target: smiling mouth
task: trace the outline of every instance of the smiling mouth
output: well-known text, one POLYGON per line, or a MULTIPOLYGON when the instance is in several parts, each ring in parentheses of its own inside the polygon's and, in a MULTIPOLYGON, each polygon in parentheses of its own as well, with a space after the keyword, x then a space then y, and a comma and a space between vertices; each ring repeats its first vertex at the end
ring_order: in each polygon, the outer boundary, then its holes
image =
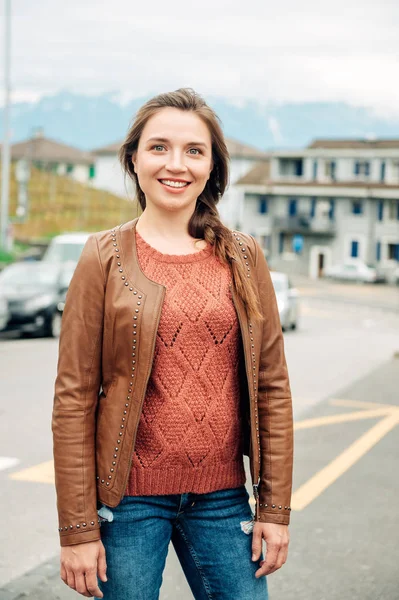
POLYGON ((180 188, 187 187, 192 182, 179 181, 164 179, 159 179, 160 183, 169 187, 176 188, 180 188))

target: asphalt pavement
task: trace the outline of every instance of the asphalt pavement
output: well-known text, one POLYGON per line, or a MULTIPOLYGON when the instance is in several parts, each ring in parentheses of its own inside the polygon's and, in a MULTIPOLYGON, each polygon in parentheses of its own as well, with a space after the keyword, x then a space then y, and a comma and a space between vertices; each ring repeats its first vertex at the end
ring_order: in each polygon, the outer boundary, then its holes
MULTIPOLYGON (((399 600, 398 546, 399 516, 396 503, 399 495, 399 479, 397 475, 399 458, 399 358, 393 358, 364 377, 312 407, 295 422, 295 453, 293 507, 290 529, 291 540, 288 561, 280 570, 268 577, 269 600, 399 600)), ((59 555, 6 585, 0 591, 0 600, 71 600, 79 596, 59 579, 59 555)), ((161 599, 192 600, 190 592, 181 588, 173 592, 161 590, 161 599)), ((168 589, 173 591, 173 582, 168 581, 168 589)))

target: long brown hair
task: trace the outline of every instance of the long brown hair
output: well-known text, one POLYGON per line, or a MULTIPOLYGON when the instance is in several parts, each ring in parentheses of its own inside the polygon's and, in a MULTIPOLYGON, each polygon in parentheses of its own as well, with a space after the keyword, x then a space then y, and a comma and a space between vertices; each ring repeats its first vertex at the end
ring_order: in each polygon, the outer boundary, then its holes
POLYGON ((236 291, 243 301, 248 317, 254 319, 263 319, 259 311, 257 297, 253 287, 248 279, 242 259, 238 255, 232 233, 221 221, 219 213, 216 206, 222 196, 228 184, 229 165, 229 155, 222 130, 220 120, 214 111, 208 106, 203 98, 193 90, 189 88, 182 88, 175 91, 158 95, 149 100, 139 109, 131 126, 124 142, 119 151, 119 159, 125 174, 132 179, 135 184, 137 199, 143 211, 146 206, 146 198, 139 184, 138 179, 133 167, 132 158, 137 150, 141 134, 148 120, 162 108, 175 108, 185 111, 195 112, 206 124, 211 134, 212 144, 213 169, 204 189, 197 199, 195 210, 189 221, 188 228, 189 235, 195 239, 204 239, 214 247, 214 254, 224 263, 230 265, 234 286, 236 291))

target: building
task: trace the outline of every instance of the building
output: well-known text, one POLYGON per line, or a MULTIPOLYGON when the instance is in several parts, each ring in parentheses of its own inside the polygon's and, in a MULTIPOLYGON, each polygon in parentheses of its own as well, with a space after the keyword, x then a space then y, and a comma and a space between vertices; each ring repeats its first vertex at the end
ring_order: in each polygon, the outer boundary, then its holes
POLYGON ((17 161, 24 160, 38 169, 52 172, 58 175, 67 175, 81 183, 89 183, 93 181, 96 175, 95 164, 95 158, 92 154, 53 140, 44 136, 43 130, 37 129, 34 134, 30 139, 16 143, 11 146, 11 161, 17 161))
POLYGON ((237 206, 229 226, 252 233, 259 241, 273 267, 318 278, 326 266, 342 262, 348 259, 359 260, 381 267, 389 277, 399 262, 399 140, 321 140, 316 140, 304 149, 272 152, 268 161, 256 165, 235 183, 235 199, 237 206))
MULTIPOLYGON (((93 150, 92 153, 95 157, 95 164, 96 176, 93 184, 97 187, 108 190, 116 194, 132 198, 134 194, 133 186, 130 178, 124 178, 121 167, 118 160, 118 151, 123 142, 118 140, 118 142, 99 148, 93 150)), ((226 141, 231 160, 230 165, 230 184, 234 183, 254 166, 258 162, 266 159, 268 155, 258 149, 241 143, 235 140, 228 138, 226 141)), ((235 191, 230 195, 226 194, 223 199, 220 206, 220 211, 228 215, 231 209, 235 207, 234 197, 235 191)))
POLYGON ((123 197, 127 197, 133 200, 134 194, 134 187, 129 177, 125 179, 118 157, 119 150, 123 142, 119 141, 114 143, 92 150, 92 154, 95 156, 96 174, 94 185, 100 189, 104 189, 123 197))

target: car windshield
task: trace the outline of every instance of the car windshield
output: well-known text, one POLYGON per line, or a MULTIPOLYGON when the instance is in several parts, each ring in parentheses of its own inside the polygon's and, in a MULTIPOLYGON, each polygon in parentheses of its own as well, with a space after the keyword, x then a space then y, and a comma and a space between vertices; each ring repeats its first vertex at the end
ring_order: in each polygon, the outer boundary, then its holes
POLYGON ((44 261, 51 262, 65 262, 70 260, 75 262, 79 260, 82 251, 85 244, 83 240, 82 242, 76 242, 72 243, 64 242, 56 242, 50 245, 48 249, 43 258, 44 261))
POLYGON ((74 264, 69 265, 64 269, 63 270, 60 276, 60 288, 68 288, 74 272, 76 265, 76 263, 72 263, 74 264))
POLYGON ((19 286, 51 286, 55 284, 57 280, 59 271, 57 269, 49 268, 49 265, 37 264, 15 264, 5 269, 0 275, 0 284, 16 284, 19 286))

